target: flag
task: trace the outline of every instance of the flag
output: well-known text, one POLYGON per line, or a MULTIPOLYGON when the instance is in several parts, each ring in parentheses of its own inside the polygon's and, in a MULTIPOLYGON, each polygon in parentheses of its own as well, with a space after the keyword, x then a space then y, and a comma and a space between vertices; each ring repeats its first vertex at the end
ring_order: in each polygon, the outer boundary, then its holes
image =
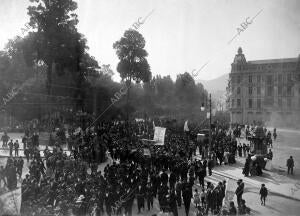
POLYGON ((81 131, 81 127, 79 127, 75 130, 74 135, 75 135, 79 134, 82 130, 81 131))
POLYGON ((1 195, 0 198, 0 209, 1 215, 20 215, 21 199, 21 187, 15 190, 11 191, 10 191, 1 195))
POLYGON ((155 127, 154 134, 154 139, 153 137, 154 141, 158 142, 155 144, 157 145, 164 145, 165 134, 166 128, 160 127, 155 127))
POLYGON ((208 111, 207 113, 207 119, 211 118, 210 117, 210 113, 208 111))
POLYGON ((184 128, 184 132, 188 132, 189 130, 188 125, 188 121, 189 120, 185 121, 184 128))

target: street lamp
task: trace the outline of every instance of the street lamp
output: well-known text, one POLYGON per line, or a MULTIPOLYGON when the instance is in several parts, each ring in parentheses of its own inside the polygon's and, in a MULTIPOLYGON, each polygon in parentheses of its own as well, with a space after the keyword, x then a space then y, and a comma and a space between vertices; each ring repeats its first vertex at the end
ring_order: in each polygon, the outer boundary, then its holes
POLYGON ((204 103, 203 102, 200 108, 201 111, 205 111, 204 103))
MULTIPOLYGON (((212 134, 211 131, 211 94, 209 94, 209 146, 211 147, 212 134)), ((205 111, 205 107, 203 103, 202 104, 202 105, 200 109, 201 111, 205 111)))

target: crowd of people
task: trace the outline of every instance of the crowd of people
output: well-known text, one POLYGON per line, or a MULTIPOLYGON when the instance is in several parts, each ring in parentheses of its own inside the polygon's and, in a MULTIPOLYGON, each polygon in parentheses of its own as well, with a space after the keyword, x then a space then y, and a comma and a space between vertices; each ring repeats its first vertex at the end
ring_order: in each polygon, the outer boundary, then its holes
MULTIPOLYGON (((22 205, 21 209, 22 215, 52 215, 56 213, 62 215, 104 215, 104 211, 108 215, 130 215, 152 210, 154 198, 158 200, 160 211, 165 212, 171 212, 174 216, 178 215, 178 208, 184 207, 185 212, 188 216, 192 202, 198 215, 217 214, 231 214, 230 209, 226 212, 222 207, 226 189, 226 182, 220 182, 215 185, 208 181, 205 185, 204 178, 208 175, 212 175, 213 166, 224 164, 234 163, 238 150, 237 142, 229 132, 222 128, 215 128, 212 133, 212 138, 210 146, 208 138, 198 142, 195 134, 182 132, 168 127, 165 138, 165 145, 149 145, 147 139, 153 137, 154 129, 151 122, 118 122, 101 123, 97 126, 83 130, 69 130, 68 145, 68 154, 59 143, 55 143, 52 152, 46 147, 42 158, 36 140, 35 133, 24 140, 25 146, 33 152, 27 159, 29 163, 29 171, 22 183, 22 205), (99 171, 99 165, 108 159, 113 161, 107 164, 103 171, 99 171), (132 212, 135 198, 137 203, 138 212, 132 212)), ((239 213, 245 212, 245 202, 241 199, 237 201, 239 213)))
POLYGON ((5 149, 9 149, 9 155, 12 156, 14 151, 14 157, 19 156, 19 149, 20 145, 18 141, 18 140, 13 141, 12 138, 10 141, 10 137, 7 134, 7 132, 4 132, 4 136, 3 134, 1 138, 3 145, 2 143, 2 148, 5 149))

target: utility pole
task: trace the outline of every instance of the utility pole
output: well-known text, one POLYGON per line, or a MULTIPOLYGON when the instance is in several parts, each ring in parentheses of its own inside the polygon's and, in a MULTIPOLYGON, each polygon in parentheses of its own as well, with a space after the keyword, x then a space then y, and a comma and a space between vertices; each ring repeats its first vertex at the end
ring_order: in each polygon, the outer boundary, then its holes
POLYGON ((211 110, 211 94, 209 94, 209 107, 210 105, 209 110, 209 146, 211 149, 212 139, 212 132, 211 129, 212 131, 211 124, 211 113, 212 115, 211 110))

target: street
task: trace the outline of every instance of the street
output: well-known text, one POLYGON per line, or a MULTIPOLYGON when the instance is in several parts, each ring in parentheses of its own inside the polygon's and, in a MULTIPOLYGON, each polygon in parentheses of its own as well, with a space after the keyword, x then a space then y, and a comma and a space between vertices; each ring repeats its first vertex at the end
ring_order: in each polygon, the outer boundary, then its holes
POLYGON ((283 215, 290 216, 295 216, 299 215, 300 206, 299 205, 299 201, 297 201, 278 196, 270 195, 267 198, 266 202, 266 206, 262 206, 260 202, 259 189, 260 188, 254 188, 246 184, 246 192, 243 197, 246 201, 246 205, 250 207, 252 211, 252 215, 268 215, 279 216, 283 215))
POLYGON ((286 171, 286 163, 287 159, 291 156, 293 156, 295 165, 294 169, 295 177, 295 178, 300 179, 300 131, 295 130, 281 129, 277 129, 277 133, 278 135, 277 140, 274 142, 273 147, 273 151, 274 155, 273 162, 276 168, 277 167, 284 168, 286 171))

